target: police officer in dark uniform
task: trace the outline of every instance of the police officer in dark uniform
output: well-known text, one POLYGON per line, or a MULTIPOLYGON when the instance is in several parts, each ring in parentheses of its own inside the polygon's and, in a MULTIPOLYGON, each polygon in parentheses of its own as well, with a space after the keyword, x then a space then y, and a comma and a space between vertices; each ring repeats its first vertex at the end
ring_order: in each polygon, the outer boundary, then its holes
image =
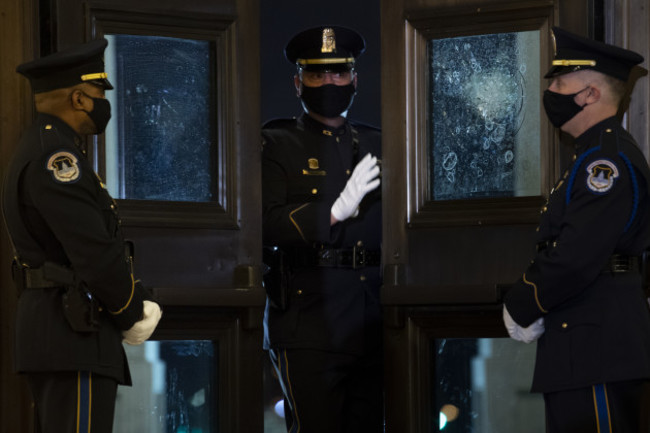
POLYGON ((293 37, 285 49, 286 58, 298 67, 294 81, 304 112, 299 118, 271 121, 263 127, 263 236, 265 248, 265 262, 272 267, 265 278, 268 300, 265 315, 265 342, 283 387, 287 428, 291 432, 383 432, 381 324, 379 294, 381 282, 380 271, 381 206, 379 185, 381 140, 377 129, 348 121, 346 117, 356 91, 357 77, 354 67, 357 58, 365 50, 365 42, 357 32, 337 26, 324 26, 306 30, 293 37))
POLYGON ((16 70, 29 79, 35 96, 37 119, 24 134, 8 169, 4 184, 2 202, 5 221, 15 250, 14 277, 19 293, 16 324, 16 370, 25 374, 35 402, 37 432, 46 433, 90 432, 112 433, 113 418, 117 385, 132 383, 122 343, 140 344, 151 335, 161 316, 160 308, 134 277, 128 252, 121 234, 115 204, 85 156, 83 135, 102 133, 110 117, 110 106, 103 93, 112 88, 104 70, 103 54, 108 41, 100 39, 20 65, 16 70))
POLYGON ((526 342, 537 340, 537 353, 532 391, 545 394, 547 433, 613 432, 630 433, 648 430, 647 419, 650 410, 643 396, 650 379, 650 313, 643 290, 641 256, 650 244, 650 171, 645 158, 634 140, 615 117, 624 93, 631 68, 644 60, 637 53, 574 35, 559 28, 553 28, 556 51, 553 65, 545 77, 552 81, 543 98, 545 110, 552 124, 575 138, 575 157, 573 163, 556 184, 543 211, 538 233, 538 251, 533 261, 505 298, 504 320, 511 337, 526 342))

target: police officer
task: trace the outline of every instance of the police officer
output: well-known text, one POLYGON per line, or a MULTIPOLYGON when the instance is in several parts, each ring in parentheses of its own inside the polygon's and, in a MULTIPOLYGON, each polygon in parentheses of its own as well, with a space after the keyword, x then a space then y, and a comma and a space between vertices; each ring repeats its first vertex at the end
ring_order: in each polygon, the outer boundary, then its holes
POLYGON ((575 138, 575 157, 573 163, 556 184, 543 211, 538 233, 538 251, 533 261, 505 298, 504 320, 511 337, 526 342, 537 340, 537 352, 532 391, 544 394, 547 428, 549 433, 613 432, 639 432, 646 423, 649 410, 642 397, 650 379, 650 315, 643 291, 640 257, 650 244, 650 171, 644 156, 631 136, 615 117, 624 93, 631 68, 644 60, 637 53, 581 37, 553 27, 556 50, 552 66, 545 77, 552 80, 542 99, 551 124, 575 138))
POLYGON ((46 433, 91 432, 111 433, 117 385, 132 383, 122 343, 140 344, 151 335, 161 316, 160 308, 134 277, 113 201, 87 159, 83 141, 85 135, 102 133, 110 117, 110 106, 103 92, 112 88, 104 70, 103 54, 108 41, 100 39, 17 66, 17 71, 30 80, 38 115, 34 123, 24 134, 11 161, 4 184, 2 205, 6 224, 15 249, 14 278, 20 293, 17 308, 15 361, 17 372, 25 374, 35 402, 37 432, 46 433))
POLYGON ((269 298, 265 314, 265 342, 283 387, 287 428, 291 432, 383 432, 381 324, 379 304, 381 215, 379 167, 381 146, 380 133, 377 129, 348 121, 346 116, 355 96, 358 77, 354 69, 355 63, 365 48, 365 42, 357 32, 343 27, 323 26, 306 30, 293 37, 285 48, 286 59, 297 67, 294 83, 304 111, 298 119, 273 120, 263 127, 263 244, 282 258, 272 262, 275 267, 281 266, 281 283, 264 280, 269 298))

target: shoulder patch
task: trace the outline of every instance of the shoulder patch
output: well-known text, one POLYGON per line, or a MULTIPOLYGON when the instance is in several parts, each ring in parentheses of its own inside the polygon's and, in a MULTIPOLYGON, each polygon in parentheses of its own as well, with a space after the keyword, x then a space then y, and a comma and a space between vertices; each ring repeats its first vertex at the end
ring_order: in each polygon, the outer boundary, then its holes
POLYGON ((606 193, 613 187, 616 180, 619 176, 619 171, 615 163, 608 159, 598 159, 589 164, 586 169, 588 173, 587 181, 586 181, 588 189, 595 193, 600 194, 606 193))
POLYGON ((77 157, 69 151, 60 151, 51 155, 48 160, 46 167, 52 174, 55 180, 60 183, 75 183, 79 178, 81 173, 77 157))

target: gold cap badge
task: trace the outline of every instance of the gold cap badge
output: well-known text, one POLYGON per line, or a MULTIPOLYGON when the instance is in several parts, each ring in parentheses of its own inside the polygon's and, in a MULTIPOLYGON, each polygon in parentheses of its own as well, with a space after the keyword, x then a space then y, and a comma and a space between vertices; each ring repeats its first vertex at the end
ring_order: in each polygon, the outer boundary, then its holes
POLYGON ((334 30, 331 28, 324 28, 322 32, 322 42, 321 53, 331 53, 336 51, 336 42, 334 30))

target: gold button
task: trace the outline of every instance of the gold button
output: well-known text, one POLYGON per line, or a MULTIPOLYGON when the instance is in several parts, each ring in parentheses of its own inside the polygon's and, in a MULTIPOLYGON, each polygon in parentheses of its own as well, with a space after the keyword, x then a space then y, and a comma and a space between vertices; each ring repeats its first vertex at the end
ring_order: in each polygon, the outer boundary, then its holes
POLYGON ((577 157, 575 154, 574 154, 572 158, 573 161, 576 161, 577 157))
POLYGON ((363 242, 360 240, 358 241, 357 241, 356 245, 357 247, 361 247, 363 246, 363 242))
POLYGON ((318 190, 315 188, 311 191, 313 195, 314 193, 314 195, 318 193, 318 190))
POLYGON ((366 279, 365 275, 361 275, 360 277, 360 281, 365 281, 366 279))
POLYGON ((348 168, 346 171, 347 176, 348 175, 352 174, 351 173, 351 172, 348 168))
POLYGON ((606 130, 607 133, 611 133, 612 131, 613 130, 609 128, 607 129, 606 130))
POLYGON ((300 289, 298 289, 297 292, 298 295, 301 295, 302 294, 302 290, 300 289))
POLYGON ((338 137, 336 137, 336 142, 339 143, 340 142, 340 138, 338 137))
POLYGON ((561 325, 563 329, 565 329, 569 326, 568 325, 565 321, 564 323, 561 324, 563 325, 561 325))

